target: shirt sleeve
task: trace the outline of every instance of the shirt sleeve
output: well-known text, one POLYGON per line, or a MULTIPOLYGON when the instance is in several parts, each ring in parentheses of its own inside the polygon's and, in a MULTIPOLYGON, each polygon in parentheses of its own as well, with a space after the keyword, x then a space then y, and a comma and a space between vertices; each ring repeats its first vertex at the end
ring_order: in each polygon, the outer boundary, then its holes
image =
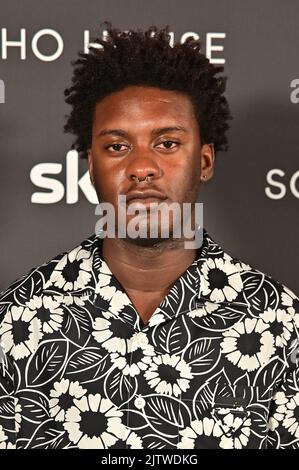
POLYGON ((274 449, 299 449, 299 333, 299 314, 294 311, 293 318, 293 326, 289 341, 283 350, 283 360, 285 364, 285 368, 278 386, 273 395, 270 410, 268 424, 268 432, 267 447, 274 449))
POLYGON ((15 395, 15 389, 14 368, 13 359, 11 355, 6 352, 9 346, 9 333, 7 330, 8 318, 11 314, 7 311, 5 315, 0 315, 0 342, 0 449, 7 449, 15 447, 16 437, 16 411, 15 406, 16 402, 15 395))

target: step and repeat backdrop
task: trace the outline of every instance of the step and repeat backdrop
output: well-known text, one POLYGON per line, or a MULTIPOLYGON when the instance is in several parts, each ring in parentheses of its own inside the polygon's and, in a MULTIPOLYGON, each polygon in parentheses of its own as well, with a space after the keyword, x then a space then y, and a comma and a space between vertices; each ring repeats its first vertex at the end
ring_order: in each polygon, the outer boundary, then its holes
POLYGON ((185 41, 189 34, 201 38, 203 50, 213 63, 224 65, 228 77, 227 94, 233 116, 229 133, 230 148, 227 153, 217 153, 215 177, 202 188, 200 200, 204 202, 204 224, 213 238, 231 254, 269 274, 299 294, 299 231, 299 2, 295 0, 253 0, 249 2, 234 0, 27 0, 0 0, 0 136, 1 154, 0 189, 1 221, 0 268, 0 291, 32 268, 75 246, 94 231, 96 220, 95 209, 97 201, 87 173, 87 163, 71 150, 72 136, 63 134, 65 117, 69 110, 64 101, 63 91, 70 83, 72 72, 71 60, 76 59, 78 51, 86 51, 92 38, 106 34, 101 23, 107 20, 120 29, 170 26, 173 41, 185 41))

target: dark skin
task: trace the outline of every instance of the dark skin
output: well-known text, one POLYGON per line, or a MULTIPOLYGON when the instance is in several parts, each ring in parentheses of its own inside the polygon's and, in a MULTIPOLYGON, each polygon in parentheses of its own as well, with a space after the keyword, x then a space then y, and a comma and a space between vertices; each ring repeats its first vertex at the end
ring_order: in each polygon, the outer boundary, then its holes
MULTIPOLYGON (((178 92, 143 86, 129 86, 122 90, 107 96, 96 105, 92 132, 91 147, 88 152, 89 168, 91 179, 95 187, 99 200, 112 203, 117 211, 117 197, 136 189, 155 189, 165 195, 167 204, 172 203, 196 202, 201 180, 207 181, 212 178, 214 169, 214 153, 211 145, 201 143, 199 126, 194 113, 194 108, 188 96, 178 92), (140 182, 136 182, 136 175, 140 182)), ((143 245, 136 241, 122 238, 105 238, 103 242, 103 256, 110 269, 124 288, 145 324, 176 281, 195 259, 197 250, 185 248, 183 239, 169 237, 161 240, 147 240, 148 244, 143 245)), ((126 224, 131 219, 127 215, 126 224)))

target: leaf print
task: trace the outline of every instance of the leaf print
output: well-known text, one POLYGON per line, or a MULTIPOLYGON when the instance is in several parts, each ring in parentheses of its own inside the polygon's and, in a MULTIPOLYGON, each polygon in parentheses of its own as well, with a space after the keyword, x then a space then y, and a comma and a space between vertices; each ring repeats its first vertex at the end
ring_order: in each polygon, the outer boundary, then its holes
POLYGON ((194 396, 193 401, 193 410, 194 416, 198 419, 214 404, 217 396, 228 397, 234 397, 233 387, 224 369, 223 369, 210 378, 207 378, 205 382, 198 390, 194 396))
POLYGON ((40 424, 44 420, 49 419, 48 399, 41 392, 34 390, 30 390, 22 390, 18 393, 18 397, 22 408, 22 419, 35 424, 40 424))
POLYGON ((64 449, 68 449, 77 448, 76 446, 72 445, 72 444, 69 440, 68 436, 66 432, 62 433, 62 430, 55 438, 50 441, 48 445, 48 449, 57 449, 61 448, 64 449))
POLYGON ((62 332, 64 336, 76 345, 83 347, 88 341, 90 337, 92 326, 92 320, 90 315, 86 309, 84 308, 73 305, 64 308, 64 320, 62 326, 62 332))
POLYGON ((186 327, 186 323, 183 317, 179 317, 179 318, 172 322, 171 323, 167 322, 161 325, 157 325, 154 329, 153 336, 153 340, 155 345, 159 345, 159 347, 163 353, 168 353, 172 355, 181 352, 188 343, 190 339, 190 333, 186 327))
POLYGON ((219 342, 219 338, 207 338, 195 339, 186 349, 184 352, 183 357, 186 362, 192 369, 192 374, 196 375, 200 375, 205 374, 212 371, 217 365, 219 361, 220 355, 219 342))
POLYGON ((110 355, 107 351, 102 348, 86 348, 86 349, 77 351, 70 357, 67 363, 65 371, 65 376, 72 380, 78 380, 82 384, 92 383, 104 377, 108 373, 109 369, 113 366, 110 355))
POLYGON ((60 339, 55 340, 45 341, 40 344, 36 352, 31 357, 26 366, 26 385, 32 387, 39 387, 53 381, 63 369, 68 355, 68 350, 69 346, 67 341, 60 339))
POLYGON ((129 416, 127 422, 127 424, 131 430, 138 432, 148 428, 148 424, 142 412, 142 411, 132 409, 128 409, 126 404, 126 408, 121 408, 122 411, 127 412, 128 412, 129 416))
MULTIPOLYGON (((295 370, 289 373, 286 380, 286 384, 288 388, 294 392, 295 392, 298 390, 299 378, 299 370, 297 367, 295 370)), ((296 357, 298 353, 298 351, 296 351, 296 357)), ((297 346, 298 348, 298 345, 297 346)))
POLYGON ((267 407, 265 410, 257 408, 248 408, 250 409, 250 413, 251 419, 254 424, 254 431, 257 436, 262 440, 265 436, 267 432, 268 411, 267 407))
POLYGON ((191 322, 202 329, 209 331, 224 331, 228 329, 235 323, 243 319, 246 313, 244 310, 244 305, 242 306, 226 304, 223 305, 219 304, 211 303, 207 301, 206 303, 196 304, 196 309, 190 312, 191 322))
POLYGON ((234 387, 239 386, 243 386, 241 387, 246 388, 246 386, 249 386, 249 378, 246 372, 242 376, 238 377, 234 383, 234 387))
POLYGON ((110 371, 106 376, 104 382, 104 388, 106 396, 118 407, 128 402, 135 394, 137 390, 137 381, 136 377, 131 377, 129 378, 120 371, 119 369, 115 368, 110 371))
POLYGON ((45 281, 43 276, 40 271, 36 270, 23 281, 18 287, 14 293, 14 299, 18 305, 25 305, 35 294, 36 296, 40 295, 43 289, 45 281))
POLYGON ((263 273, 257 273, 249 274, 247 273, 242 276, 243 282, 244 292, 244 296, 250 305, 250 308, 253 314, 258 315, 262 312, 269 308, 276 309, 279 303, 279 294, 273 283, 270 282, 263 273))
POLYGON ((298 359, 299 300, 291 291, 264 274, 228 255, 204 232, 203 247, 197 251, 198 257, 176 281, 146 324, 122 287, 103 259, 101 241, 94 235, 69 252, 64 253, 27 274, 0 295, 0 397, 0 449, 13 448, 69 449, 88 448, 132 449, 213 448, 295 448, 299 441, 299 384, 298 359))
POLYGON ((57 428, 57 424, 54 420, 48 419, 38 426, 35 432, 27 444, 24 448, 40 449, 44 449, 53 448, 56 441, 60 439, 66 433, 64 429, 57 428))
POLYGON ((276 383, 280 377, 283 372, 284 368, 284 364, 283 360, 276 356, 269 361, 266 365, 259 369, 255 377, 253 386, 260 383, 260 388, 261 386, 264 391, 262 396, 266 396, 270 389, 275 387, 276 383))
POLYGON ((164 312, 165 316, 170 318, 174 315, 178 308, 183 302, 184 299, 187 298, 188 290, 183 282, 179 278, 172 287, 168 294, 160 303, 159 308, 164 312))
MULTIPOLYGON (((4 317, 7 309, 7 304, 3 303, 4 304, 0 304, 0 317, 4 317)), ((2 300, 3 302, 3 299, 2 300)))
POLYGON ((281 448, 284 449, 299 449, 299 441, 297 440, 293 440, 293 441, 286 444, 281 444, 281 448))
POLYGON ((176 448, 176 444, 175 439, 172 443, 169 439, 166 439, 158 435, 154 434, 149 434, 144 436, 143 440, 143 444, 145 449, 167 449, 176 448))
POLYGON ((0 360, 0 371, 2 367, 3 378, 0 374, 0 396, 5 395, 9 395, 13 390, 14 385, 13 380, 13 376, 8 369, 9 368, 5 368, 5 366, 0 360))
POLYGON ((15 430, 15 420, 14 416, 15 410, 14 398, 11 396, 1 396, 0 399, 0 414, 1 424, 3 421, 5 428, 4 426, 5 431, 12 432, 15 430))
POLYGON ((210 388, 213 392, 212 399, 215 400, 216 395, 223 396, 233 396, 233 388, 230 380, 226 372, 225 368, 224 367, 221 371, 209 380, 208 381, 210 388))
POLYGON ((146 402, 143 410, 145 418, 152 429, 166 438, 171 438, 177 436, 178 430, 184 427, 184 423, 190 419, 190 414, 188 408, 177 398, 160 395, 143 396, 146 402))

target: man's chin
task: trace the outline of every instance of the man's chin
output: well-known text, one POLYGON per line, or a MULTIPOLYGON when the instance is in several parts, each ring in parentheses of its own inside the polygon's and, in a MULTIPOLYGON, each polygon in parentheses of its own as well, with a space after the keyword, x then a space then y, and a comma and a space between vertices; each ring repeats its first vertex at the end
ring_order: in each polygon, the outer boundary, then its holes
POLYGON ((149 237, 135 237, 137 238, 126 237, 126 241, 134 245, 142 247, 152 247, 152 248, 161 246, 161 244, 169 242, 173 238, 169 237, 165 238, 159 237, 155 238, 149 237))

